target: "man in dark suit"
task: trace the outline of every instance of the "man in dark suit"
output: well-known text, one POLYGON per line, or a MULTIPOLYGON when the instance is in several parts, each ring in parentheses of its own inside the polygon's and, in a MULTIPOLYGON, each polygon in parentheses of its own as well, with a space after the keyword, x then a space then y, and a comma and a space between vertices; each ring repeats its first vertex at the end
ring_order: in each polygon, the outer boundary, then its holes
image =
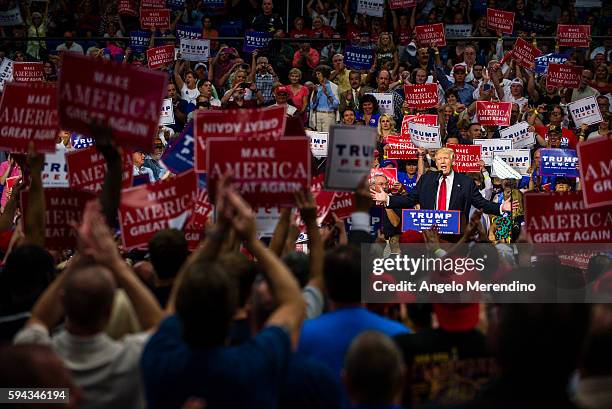
POLYGON ((493 215, 500 215, 502 211, 511 211, 512 205, 509 198, 500 205, 487 201, 480 193, 473 180, 466 175, 454 172, 452 168, 455 152, 448 148, 440 148, 436 153, 435 157, 437 172, 428 172, 422 175, 414 189, 406 196, 391 196, 384 192, 378 192, 372 188, 371 195, 373 200, 390 208, 409 209, 420 203, 420 209, 439 210, 460 210, 462 230, 469 218, 469 213, 472 205, 485 213, 493 215))

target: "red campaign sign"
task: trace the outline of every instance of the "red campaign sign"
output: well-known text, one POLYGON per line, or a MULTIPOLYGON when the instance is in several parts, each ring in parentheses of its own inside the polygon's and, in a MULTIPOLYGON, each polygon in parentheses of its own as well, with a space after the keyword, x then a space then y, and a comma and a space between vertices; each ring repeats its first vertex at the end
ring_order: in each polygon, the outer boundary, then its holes
POLYGON ((154 9, 140 8, 140 18, 141 28, 146 29, 162 29, 162 30, 170 28, 170 9, 154 9))
POLYGON ((410 138, 406 138, 402 136, 388 136, 386 139, 385 154, 385 158, 388 159, 411 160, 418 159, 418 150, 416 146, 411 142, 410 138))
MULTIPOLYGON (((66 160, 68 175, 70 188, 89 191, 95 193, 101 192, 106 172, 106 161, 101 153, 94 147, 90 147, 85 149, 74 150, 66 153, 66 160)), ((124 151, 122 158, 123 169, 122 176, 122 187, 127 188, 131 187, 133 182, 133 165, 131 156, 124 151)))
POLYGON ((423 124, 433 126, 437 126, 438 116, 433 114, 418 114, 416 115, 405 115, 402 121, 401 132, 401 137, 404 139, 410 139, 409 122, 423 124))
POLYGON ((285 107, 281 106, 276 107, 235 110, 212 111, 206 110, 195 110, 194 129, 196 144, 196 149, 194 157, 196 172, 206 172, 206 138, 231 137, 242 139, 278 139, 284 136, 285 130, 285 107))
POLYGON ((164 0, 141 0, 141 4, 140 5, 141 9, 164 9, 166 6, 166 1, 164 0))
POLYGON ((590 44, 591 29, 591 25, 567 25, 559 24, 557 27, 557 38, 559 46, 570 47, 589 48, 590 44))
POLYGON ((473 172, 480 172, 480 164, 478 163, 481 159, 482 149, 482 145, 445 144, 446 146, 455 152, 453 166, 453 170, 458 173, 473 172))
POLYGON ((514 25, 515 13, 506 11, 489 8, 487 8, 487 27, 495 31, 499 31, 503 33, 512 34, 514 25))
POLYGON ((99 119, 109 124, 113 130, 117 143, 129 150, 141 150, 149 153, 153 145, 153 139, 157 133, 162 102, 166 92, 167 76, 163 73, 119 63, 85 57, 74 53, 63 53, 62 58, 62 67, 59 78, 58 107, 61 128, 89 136, 93 135, 90 127, 92 119, 99 119))
POLYGON ((546 80, 546 84, 547 86, 563 88, 572 88, 577 89, 581 85, 583 66, 576 66, 565 64, 556 64, 552 63, 548 65, 546 80))
POLYGON ((198 193, 193 205, 193 209, 188 224, 191 228, 203 230, 205 227, 209 217, 213 210, 213 204, 209 202, 209 195, 207 189, 198 189, 198 193))
POLYGON ((138 14, 136 6, 136 0, 119 0, 119 4, 118 9, 119 14, 124 15, 137 16, 138 14))
POLYGON ((397 168, 372 168, 370 174, 370 179, 373 183, 375 177, 380 175, 384 175, 387 179, 388 183, 388 187, 391 188, 395 183, 399 182, 397 174, 397 168))
MULTIPOLYGON (((74 229, 70 226, 69 222, 74 221, 78 223, 81 219, 83 210, 87 202, 96 199, 96 195, 90 192, 82 191, 66 188, 44 188, 45 204, 45 243, 44 247, 48 249, 72 249, 76 247, 76 238, 74 229)), ((28 195, 29 191, 23 191, 20 198, 22 214, 26 217, 27 213, 28 195)))
POLYGON ((608 137, 597 138, 579 143, 577 147, 578 161, 580 173, 580 179, 582 182, 582 190, 585 204, 587 208, 612 205, 612 178, 610 174, 610 152, 612 152, 612 138, 608 137))
POLYGON ((436 24, 422 25, 415 27, 415 35, 418 45, 423 46, 434 46, 441 47, 446 46, 445 31, 444 26, 441 22, 436 24))
POLYGON ((345 219, 351 216, 354 211, 354 193, 350 192, 336 192, 335 197, 330 209, 330 213, 335 213, 337 217, 341 219, 345 219))
POLYGON ((174 177, 150 184, 143 185, 123 190, 121 196, 121 202, 119 208, 119 220, 123 243, 126 249, 146 247, 149 239, 160 230, 171 228, 182 229, 191 212, 196 195, 197 181, 195 172, 189 171, 174 177))
POLYGON ((417 1, 415 0, 389 0, 389 3, 390 9, 402 9, 407 8, 416 7, 417 1))
POLYGON ((55 84, 31 84, 10 82, 6 83, 0 104, 0 150, 6 150, 16 153, 27 153, 29 142, 33 142, 35 150, 39 152, 50 153, 55 152, 55 144, 59 129, 57 106, 57 88, 55 84))
POLYGON ((146 53, 147 55, 148 67, 152 69, 156 69, 162 67, 163 65, 172 63, 174 60, 175 51, 174 46, 170 44, 171 45, 166 45, 149 49, 147 49, 146 53))
POLYGON ((550 192, 546 193, 525 193, 525 217, 527 229, 535 243, 609 243, 612 238, 612 230, 609 225, 612 219, 612 206, 605 206, 590 209, 586 207, 581 192, 565 192, 555 193, 550 192))
POLYGON ((510 118, 512 103, 510 102, 498 102, 476 101, 476 109, 478 121, 481 125, 486 126, 490 125, 495 126, 510 126, 510 118))
POLYGON ((14 176, 6 179, 4 188, 6 191, 6 199, 7 201, 11 198, 12 192, 13 187, 15 186, 18 180, 20 180, 22 176, 14 176))
POLYGON ((512 56, 515 61, 521 66, 528 69, 533 70, 535 67, 535 59, 541 55, 541 51, 532 44, 528 42, 521 38, 517 38, 512 51, 512 56))
POLYGON ((408 85, 404 85, 405 99, 409 108, 414 108, 423 109, 435 107, 438 103, 438 87, 437 83, 430 83, 432 84, 408 85))
POLYGON ((28 83, 37 82, 41 82, 44 80, 43 63, 41 62, 13 62, 13 78, 15 82, 24 82, 28 83))
POLYGON ((328 191, 324 190, 324 186, 325 174, 321 174, 317 176, 312 178, 311 185, 311 191, 315 200, 317 207, 317 223, 320 225, 328 214, 334 201, 334 199, 337 193, 333 191, 328 191))
POLYGON ((210 194, 213 200, 218 179, 225 173, 230 172, 234 185, 239 193, 254 207, 265 206, 290 206, 294 204, 293 193, 307 186, 310 180, 311 164, 309 139, 301 137, 288 137, 278 140, 241 140, 233 138, 222 138, 218 137, 206 139, 207 182, 210 194))

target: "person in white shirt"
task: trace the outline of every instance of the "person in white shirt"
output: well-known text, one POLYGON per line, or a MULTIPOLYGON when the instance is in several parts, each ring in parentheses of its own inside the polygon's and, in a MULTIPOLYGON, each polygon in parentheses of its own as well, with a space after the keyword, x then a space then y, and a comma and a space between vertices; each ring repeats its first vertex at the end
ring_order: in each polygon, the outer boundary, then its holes
POLYGON ((200 92, 197 86, 197 79, 195 75, 192 71, 188 70, 184 73, 184 80, 180 73, 185 69, 185 67, 189 68, 188 61, 181 60, 175 64, 174 72, 174 76, 177 87, 180 89, 180 98, 195 106, 197 98, 200 94, 200 92))
POLYGON ((528 99, 523 96, 523 81, 518 78, 514 78, 510 83, 509 87, 504 88, 504 94, 503 101, 508 102, 516 103, 520 108, 522 112, 528 103, 528 99))
POLYGON ((141 151, 137 151, 132 154, 133 164, 133 176, 148 175, 149 179, 149 183, 155 181, 156 179, 151 169, 143 166, 145 161, 145 153, 141 151))
POLYGON ((82 46, 72 41, 73 33, 67 30, 64 34, 65 42, 57 46, 56 50, 61 52, 65 51, 78 53, 82 55, 84 54, 84 50, 82 46))

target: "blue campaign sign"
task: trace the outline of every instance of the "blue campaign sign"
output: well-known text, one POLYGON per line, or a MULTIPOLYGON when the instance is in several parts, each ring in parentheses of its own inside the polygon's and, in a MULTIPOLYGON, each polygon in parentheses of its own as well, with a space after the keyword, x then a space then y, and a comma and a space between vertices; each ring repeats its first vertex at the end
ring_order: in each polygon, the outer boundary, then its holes
POLYGON ((225 0, 203 0, 203 4, 205 7, 214 8, 220 8, 224 7, 225 3, 225 0))
POLYGON ((540 149, 541 154, 540 173, 543 176, 556 176, 577 177, 579 176, 578 163, 578 159, 576 150, 570 149, 540 149))
MULTIPOLYGON (((370 216, 370 233, 373 238, 376 239, 379 230, 383 229, 383 222, 382 217, 383 207, 371 207, 369 212, 370 216)), ((351 217, 345 219, 345 227, 348 233, 351 228, 351 217)))
POLYGON ((136 30, 138 31, 130 31, 130 47, 134 53, 143 53, 149 48, 149 44, 151 41, 151 31, 136 30))
POLYGON ((150 183, 150 179, 149 174, 140 174, 142 175, 137 175, 133 176, 132 188, 133 187, 148 184, 150 183))
POLYGON ((184 8, 185 0, 166 0, 166 7, 172 10, 180 10, 184 8))
POLYGON ((251 31, 247 31, 245 34, 243 49, 244 52, 252 52, 255 50, 267 48, 269 44, 272 39, 272 33, 268 32, 251 31))
POLYGON ((177 24, 176 27, 176 34, 179 39, 185 38, 188 39, 197 39, 201 38, 201 31, 199 30, 195 27, 189 25, 183 24, 177 24))
POLYGON ((421 231, 429 229, 435 225, 437 225, 439 233, 444 234, 460 234, 460 222, 461 212, 457 210, 444 211, 442 210, 426 210, 404 209, 402 211, 402 231, 412 230, 421 231))
POLYGON ((91 137, 87 137, 76 133, 72 133, 71 136, 71 144, 73 148, 78 150, 80 149, 84 149, 89 147, 95 145, 95 140, 91 137))
POLYGON ((194 155, 195 143, 194 136, 193 121, 191 121, 176 139, 168 148, 162 156, 161 160, 168 169, 173 173, 178 174, 194 168, 194 155))
POLYGON ((536 74, 541 74, 545 73, 550 63, 558 64, 562 64, 566 62, 569 58, 569 54, 549 53, 536 58, 535 61, 535 70, 536 74))
POLYGON ((369 70, 373 64, 374 54, 372 49, 365 48, 359 47, 347 46, 344 51, 345 59, 345 64, 347 68, 358 70, 369 70))

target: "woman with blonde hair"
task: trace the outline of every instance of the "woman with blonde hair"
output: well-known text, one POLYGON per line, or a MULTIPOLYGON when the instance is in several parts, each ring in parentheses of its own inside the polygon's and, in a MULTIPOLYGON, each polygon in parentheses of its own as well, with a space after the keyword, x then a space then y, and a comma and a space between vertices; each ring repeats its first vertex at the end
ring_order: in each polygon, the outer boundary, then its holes
POLYGON ((393 61, 392 75, 396 76, 399 68, 399 55, 398 50, 394 43, 393 38, 391 34, 387 32, 383 32, 380 36, 377 43, 376 54, 376 67, 382 67, 384 61, 393 61))
POLYGON ((289 72, 288 77, 289 81, 289 85, 287 87, 289 90, 289 97, 293 104, 297 109, 300 116, 305 123, 308 115, 307 114, 309 91, 306 86, 301 84, 302 77, 302 73, 300 69, 296 68, 292 68, 289 72))
MULTIPOLYGON (((233 78, 231 78, 230 87, 225 93, 222 98, 222 102, 228 102, 233 100, 233 96, 236 87, 243 83, 250 85, 246 82, 248 75, 247 71, 242 68, 237 68, 233 74, 233 78)), ((252 93, 249 86, 244 86, 245 91, 244 98, 246 100, 250 100, 252 97, 252 93)))
MULTIPOLYGON (((380 115, 378 122, 377 131, 377 149, 381 152, 385 152, 384 148, 385 148, 387 142, 386 140, 388 136, 397 135, 395 128, 395 122, 394 117, 390 115, 385 113, 380 115)), ((386 154, 384 156, 386 159, 386 154)))

